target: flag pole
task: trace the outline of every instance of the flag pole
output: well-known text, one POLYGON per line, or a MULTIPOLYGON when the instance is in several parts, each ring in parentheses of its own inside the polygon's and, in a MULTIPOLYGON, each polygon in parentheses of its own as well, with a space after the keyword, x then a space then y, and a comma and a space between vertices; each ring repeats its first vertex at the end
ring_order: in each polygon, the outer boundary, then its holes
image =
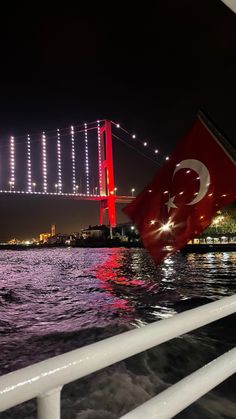
POLYGON ((200 109, 197 115, 198 117, 205 126, 211 133, 215 139, 224 150, 225 152, 232 161, 236 164, 236 149, 228 139, 216 125, 206 112, 200 109))

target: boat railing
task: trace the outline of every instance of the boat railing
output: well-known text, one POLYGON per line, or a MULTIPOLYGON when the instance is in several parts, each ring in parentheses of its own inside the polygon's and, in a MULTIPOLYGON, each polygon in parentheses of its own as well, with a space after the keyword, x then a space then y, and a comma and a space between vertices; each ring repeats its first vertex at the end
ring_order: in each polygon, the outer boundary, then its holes
MULTIPOLYGON (((232 295, 199 307, 177 314, 170 318, 158 321, 142 327, 134 329, 75 350, 45 360, 0 377, 0 412, 32 399, 37 397, 38 419, 60 419, 60 394, 63 386, 73 381, 86 376, 127 358, 203 326, 236 312, 236 295, 232 295)), ((122 417, 126 419, 161 418, 171 418, 217 385, 236 372, 236 347, 170 387, 148 401, 122 417)))

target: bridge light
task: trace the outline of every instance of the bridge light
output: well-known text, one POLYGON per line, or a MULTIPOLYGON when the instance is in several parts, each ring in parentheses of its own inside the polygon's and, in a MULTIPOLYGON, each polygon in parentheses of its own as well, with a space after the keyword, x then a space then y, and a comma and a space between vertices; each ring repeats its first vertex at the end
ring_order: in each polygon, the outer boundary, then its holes
POLYGON ((131 190, 132 196, 134 196, 135 188, 132 188, 131 190))
POLYGON ((9 181, 9 192, 10 190, 11 192, 14 187, 14 182, 13 181, 9 181))
POLYGON ((13 136, 11 136, 10 139, 10 183, 9 181, 10 186, 10 190, 12 190, 14 188, 15 184, 15 141, 13 136))
POLYGON ((31 170, 31 143, 30 136, 28 133, 27 138, 27 165, 28 169, 27 170, 28 188, 28 192, 31 193, 32 191, 32 182, 31 175, 32 177, 31 170))
POLYGON ((166 156, 165 159, 166 160, 168 161, 169 160, 169 156, 166 156))
POLYGON ((72 161, 72 189, 73 193, 76 193, 76 179, 75 162, 75 145, 74 132, 74 128, 75 127, 71 126, 71 143, 72 161))
POLYGON ((132 138, 135 139, 136 137, 135 133, 134 135, 133 133, 132 138))
POLYGON ((97 124, 97 128, 98 146, 98 161, 99 183, 99 189, 100 195, 102 192, 102 160, 101 147, 101 143, 100 126, 100 121, 98 121, 97 124))
POLYGON ((33 191, 34 193, 35 191, 36 183, 34 182, 32 183, 33 191))
POLYGON ((142 144, 146 147, 148 145, 147 142, 145 142, 142 144))
POLYGON ((120 124, 116 124, 116 127, 119 128, 120 128, 120 124))
POLYGON ((85 166, 86 184, 86 194, 88 195, 90 194, 89 179, 89 167, 88 150, 88 138, 87 123, 84 124, 85 129, 84 134, 85 132, 85 138, 84 136, 85 142, 85 166))
POLYGON ((62 173, 61 156, 61 142, 60 131, 61 130, 57 129, 57 157, 58 175, 58 192, 61 193, 62 193, 62 173))
POLYGON ((158 149, 155 149, 155 154, 159 153, 158 152, 158 149))
POLYGON ((46 137, 45 132, 43 132, 42 137, 42 164, 43 182, 43 192, 46 193, 47 193, 47 186, 48 188, 47 181, 47 158, 46 141, 46 137))

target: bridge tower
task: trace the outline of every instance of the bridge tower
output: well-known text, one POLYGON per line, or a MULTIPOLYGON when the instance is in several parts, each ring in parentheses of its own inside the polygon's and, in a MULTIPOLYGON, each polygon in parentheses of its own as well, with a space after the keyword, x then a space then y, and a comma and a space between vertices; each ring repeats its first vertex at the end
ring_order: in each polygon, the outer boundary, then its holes
POLYGON ((112 148, 112 133, 111 122, 105 119, 99 129, 98 152, 98 156, 99 184, 101 200, 100 201, 100 224, 105 224, 105 213, 107 212, 108 216, 108 220, 110 227, 116 227, 116 214, 115 201, 114 178, 113 153, 112 148))

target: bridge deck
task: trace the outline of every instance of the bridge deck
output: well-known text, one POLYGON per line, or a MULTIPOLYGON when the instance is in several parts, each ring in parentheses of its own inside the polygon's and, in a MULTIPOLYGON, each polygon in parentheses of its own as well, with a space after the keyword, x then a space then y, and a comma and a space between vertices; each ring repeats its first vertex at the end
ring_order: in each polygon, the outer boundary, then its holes
MULTIPOLYGON (((11 196, 21 195, 36 196, 48 196, 61 197, 69 199, 77 200, 98 201, 104 200, 105 199, 109 197, 105 195, 99 195, 89 194, 91 195, 83 194, 68 193, 48 192, 34 192, 15 190, 0 190, 0 196, 6 195, 11 196)), ((131 202, 134 198, 133 196, 122 196, 124 195, 118 196, 119 195, 115 196, 115 202, 118 203, 127 203, 131 202)))

